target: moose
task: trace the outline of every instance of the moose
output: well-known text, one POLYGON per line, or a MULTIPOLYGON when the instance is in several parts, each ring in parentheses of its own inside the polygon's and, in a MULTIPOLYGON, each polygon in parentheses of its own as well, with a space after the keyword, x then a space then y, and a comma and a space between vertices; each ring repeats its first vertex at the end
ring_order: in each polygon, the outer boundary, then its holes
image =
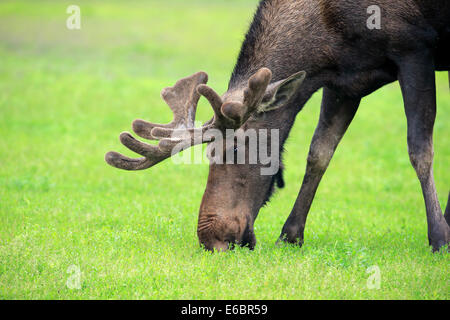
MULTIPOLYGON (((450 71, 450 1, 446 0, 261 0, 243 43, 225 93, 220 95, 207 85, 207 73, 200 72, 178 81, 174 86, 163 89, 161 95, 174 114, 173 121, 168 124, 157 124, 138 119, 131 124, 134 132, 142 138, 159 141, 157 145, 140 142, 127 132, 120 133, 120 142, 143 158, 130 158, 115 152, 109 152, 104 156, 107 163, 117 168, 128 170, 142 170, 153 166, 177 153, 174 146, 182 142, 186 147, 200 143, 215 144, 214 139, 194 139, 212 128, 224 132, 228 129, 250 130, 279 129, 280 155, 296 116, 313 93, 322 88, 323 94, 319 119, 308 153, 306 170, 298 196, 277 241, 303 245, 306 219, 318 186, 340 141, 354 117, 362 98, 388 83, 398 80, 401 88, 407 122, 407 141, 410 160, 420 182, 424 198, 428 228, 428 240, 434 252, 450 243, 450 222, 449 203, 444 216, 438 200, 433 173, 433 129, 436 113, 435 71, 450 71), (197 104, 201 96, 207 99, 215 114, 199 128, 194 125, 197 104), (368 6, 377 5, 381 12, 380 28, 367 28, 368 6)), ((283 186, 282 166, 272 175, 262 175, 259 170, 263 164, 210 163, 208 180, 199 211, 197 234, 201 245, 208 250, 224 251, 238 245, 253 249, 256 243, 253 225, 260 209, 269 199, 275 188, 283 186)))

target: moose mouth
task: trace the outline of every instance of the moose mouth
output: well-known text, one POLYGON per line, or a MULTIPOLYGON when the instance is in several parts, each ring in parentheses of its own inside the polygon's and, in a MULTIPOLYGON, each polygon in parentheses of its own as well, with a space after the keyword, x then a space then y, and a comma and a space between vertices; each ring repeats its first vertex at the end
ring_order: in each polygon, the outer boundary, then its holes
POLYGON ((229 216, 223 215, 222 216, 216 215, 206 214, 200 211, 197 232, 200 243, 206 250, 213 251, 225 251, 234 249, 236 245, 243 247, 247 247, 251 250, 255 249, 256 239, 253 230, 253 219, 246 215, 233 215, 229 216))

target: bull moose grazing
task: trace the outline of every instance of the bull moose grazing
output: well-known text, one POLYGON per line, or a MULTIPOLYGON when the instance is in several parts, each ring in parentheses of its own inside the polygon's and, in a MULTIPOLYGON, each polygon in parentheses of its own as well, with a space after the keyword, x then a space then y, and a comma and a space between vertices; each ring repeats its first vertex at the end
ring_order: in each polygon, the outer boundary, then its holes
MULTIPOLYGON (((317 188, 338 144, 355 115, 362 97, 393 81, 399 80, 407 121, 407 140, 410 159, 420 181, 425 202, 429 243, 435 252, 450 242, 450 215, 448 206, 444 217, 438 200, 433 174, 433 129, 436 111, 435 70, 450 70, 450 0, 262 0, 259 5, 244 41, 226 92, 221 97, 207 85, 207 73, 201 72, 180 80, 172 87, 165 88, 161 95, 175 115, 171 123, 162 125, 139 120, 133 121, 133 129, 140 137, 159 141, 158 145, 142 143, 126 132, 120 135, 121 141, 126 147, 144 157, 133 159, 112 151, 105 155, 106 162, 115 167, 127 170, 139 170, 148 168, 192 145, 202 143, 214 144, 218 141, 205 135, 210 130, 225 133, 232 129, 244 132, 251 130, 271 132, 278 130, 278 156, 281 152, 297 114, 315 91, 323 87, 323 96, 319 121, 311 143, 303 182, 294 206, 282 229, 279 241, 302 245, 306 219, 317 188), (214 113, 214 117, 200 127, 194 128, 196 106, 201 95, 209 101, 214 113), (374 5, 380 10, 380 24, 378 28, 368 28, 368 8, 374 5)), ((261 174, 262 163, 235 163, 210 161, 208 181, 200 208, 197 233, 201 244, 208 250, 226 250, 237 244, 254 248, 256 241, 253 226, 260 209, 269 198, 275 186, 283 187, 282 168, 268 175, 261 174)), ((223 154, 229 152, 229 147, 223 144, 223 154)), ((266 144, 275 137, 270 132, 266 144)), ((249 144, 246 139, 243 148, 249 150, 249 144)))

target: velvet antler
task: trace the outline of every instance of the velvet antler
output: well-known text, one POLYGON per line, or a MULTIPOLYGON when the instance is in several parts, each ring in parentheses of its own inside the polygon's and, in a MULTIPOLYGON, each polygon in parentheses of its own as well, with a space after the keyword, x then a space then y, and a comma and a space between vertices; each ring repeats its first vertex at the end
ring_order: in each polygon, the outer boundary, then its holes
POLYGON ((199 72, 189 77, 179 80, 174 86, 163 89, 161 95, 172 111, 174 115, 173 121, 168 124, 157 124, 138 119, 133 122, 133 130, 141 137, 152 140, 160 140, 157 146, 138 141, 128 132, 120 133, 120 141, 131 150, 143 156, 142 158, 133 159, 116 152, 109 152, 104 156, 107 163, 117 168, 128 170, 140 170, 148 168, 193 145, 213 141, 209 139, 204 139, 203 134, 210 129, 218 129, 223 131, 228 128, 236 129, 242 126, 252 114, 256 112, 271 79, 272 73, 268 68, 262 68, 249 79, 248 86, 244 91, 244 102, 233 101, 225 103, 215 91, 206 85, 208 75, 203 72, 199 72), (214 117, 199 128, 194 127, 195 116, 197 104, 201 94, 209 101, 214 113, 214 117))

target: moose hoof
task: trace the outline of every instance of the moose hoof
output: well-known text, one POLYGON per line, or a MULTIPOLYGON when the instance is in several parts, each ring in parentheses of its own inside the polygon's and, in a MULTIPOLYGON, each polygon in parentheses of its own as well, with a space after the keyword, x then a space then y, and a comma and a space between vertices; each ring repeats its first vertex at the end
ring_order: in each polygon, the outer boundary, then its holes
POLYGON ((277 244, 287 243, 288 244, 292 244, 296 245, 300 247, 303 245, 303 228, 300 227, 297 223, 287 222, 286 222, 282 229, 279 239, 277 240, 277 244))
POLYGON ((429 243, 432 248, 432 252, 434 253, 439 252, 442 248, 446 248, 449 253, 450 251, 450 239, 442 240, 431 240, 430 238, 429 243))
POLYGON ((292 236, 290 237, 286 234, 282 234, 276 242, 276 245, 288 244, 295 245, 302 247, 304 240, 303 242, 303 237, 299 236, 292 236))
POLYGON ((444 225, 444 227, 439 229, 437 233, 436 231, 428 235, 429 243, 430 246, 431 244, 432 248, 432 252, 437 252, 441 250, 442 248, 446 248, 450 253, 450 227, 447 226, 449 225, 444 225))
POLYGON ((439 252, 442 248, 446 248, 449 253, 450 251, 450 244, 447 240, 447 242, 443 241, 436 241, 438 242, 431 243, 432 248, 432 252, 434 253, 439 252))

